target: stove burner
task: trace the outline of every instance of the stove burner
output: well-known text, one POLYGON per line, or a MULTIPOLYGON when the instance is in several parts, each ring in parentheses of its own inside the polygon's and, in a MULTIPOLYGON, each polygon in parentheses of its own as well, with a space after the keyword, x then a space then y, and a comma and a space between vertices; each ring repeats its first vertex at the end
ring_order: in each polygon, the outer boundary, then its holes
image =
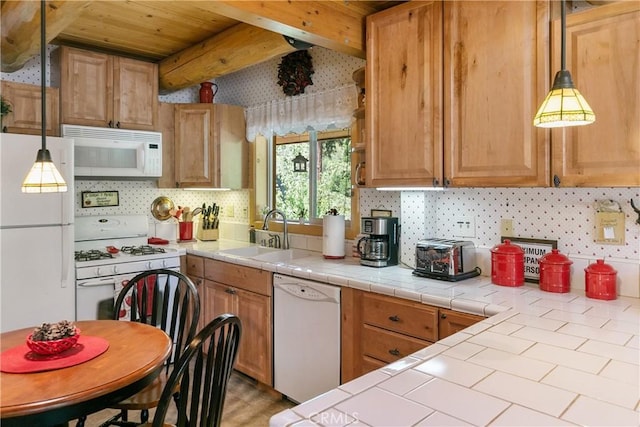
POLYGON ((165 253, 165 248, 158 248, 147 245, 142 245, 140 246, 124 246, 120 248, 121 252, 135 256, 146 255, 161 253, 165 253))
POLYGON ((104 259, 109 258, 113 258, 112 254, 98 250, 89 250, 85 251, 74 251, 75 257, 75 261, 86 261, 104 259))

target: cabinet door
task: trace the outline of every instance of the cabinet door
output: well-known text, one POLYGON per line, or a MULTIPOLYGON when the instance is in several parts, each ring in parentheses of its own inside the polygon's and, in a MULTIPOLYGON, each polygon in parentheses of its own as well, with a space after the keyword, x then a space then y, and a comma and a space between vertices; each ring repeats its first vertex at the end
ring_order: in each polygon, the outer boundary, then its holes
POLYGON ((484 319, 484 317, 445 309, 440 309, 439 330, 439 339, 447 338, 446 337, 462 330, 484 319))
POLYGON ((244 114, 244 108, 236 105, 214 104, 214 186, 220 188, 241 189, 249 187, 249 164, 249 144, 246 140, 246 128, 244 114))
POLYGON ((173 188, 177 187, 175 175, 175 150, 174 137, 175 131, 174 104, 170 103, 159 103, 158 108, 158 116, 159 130, 162 134, 162 155, 163 153, 162 177, 158 179, 157 184, 158 188, 173 188))
MULTIPOLYGON (((35 85, 6 81, 1 82, 1 92, 4 99, 11 106, 12 110, 9 114, 2 118, 2 130, 11 133, 34 134, 41 134, 42 119, 41 108, 42 104, 41 87, 35 85)), ((52 136, 58 136, 60 132, 59 115, 59 92, 57 88, 51 87, 46 87, 46 101, 47 105, 46 110, 46 134, 52 136)))
POLYGON ((242 322, 242 336, 236 364, 236 369, 254 378, 260 382, 268 385, 272 385, 272 341, 271 326, 272 322, 271 309, 271 298, 236 288, 237 308, 237 314, 242 322))
POLYGON ((548 32, 548 2, 534 1, 457 1, 444 4, 444 160, 446 186, 549 186, 549 133, 534 127, 532 122, 539 104, 549 88, 547 52, 548 32))
POLYGON ((65 47, 61 47, 59 52, 60 58, 60 79, 61 119, 62 123, 69 124, 106 127, 113 116, 113 58, 109 55, 65 47))
POLYGON ((158 112, 158 68, 157 64, 119 57, 114 57, 113 90, 113 127, 128 129, 156 130, 156 120, 158 112))
MULTIPOLYGON (((575 85, 596 113, 596 121, 591 125, 552 130, 553 152, 552 168, 554 175, 558 177, 560 186, 612 186, 640 186, 640 4, 636 2, 618 2, 567 16, 566 43, 566 65, 572 76, 575 85)), ((552 70, 560 70, 560 20, 553 22, 553 51, 552 70)))
POLYGON ((421 185, 436 185, 441 181, 442 171, 442 3, 438 1, 428 2, 409 2, 375 14, 367 18, 367 52, 366 79, 367 85, 365 118, 367 133, 366 169, 368 186, 421 185))
POLYGON ((213 132, 214 108, 212 104, 181 104, 175 106, 175 133, 174 137, 175 157, 175 170, 176 180, 179 187, 212 187, 214 183, 214 149, 213 132))

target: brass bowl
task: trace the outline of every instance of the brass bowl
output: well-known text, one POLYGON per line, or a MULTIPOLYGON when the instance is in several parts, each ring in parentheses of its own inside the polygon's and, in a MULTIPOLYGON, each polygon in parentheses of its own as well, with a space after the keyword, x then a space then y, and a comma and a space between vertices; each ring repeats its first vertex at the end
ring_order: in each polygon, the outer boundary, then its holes
POLYGON ((154 218, 160 221, 164 221, 172 217, 170 212, 176 208, 172 200, 165 196, 160 196, 153 201, 151 205, 151 212, 154 218))

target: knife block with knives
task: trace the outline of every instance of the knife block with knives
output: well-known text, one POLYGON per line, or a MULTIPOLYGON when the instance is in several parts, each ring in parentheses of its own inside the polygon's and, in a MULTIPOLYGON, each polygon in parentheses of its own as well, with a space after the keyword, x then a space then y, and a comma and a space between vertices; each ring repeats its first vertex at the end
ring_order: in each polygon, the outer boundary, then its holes
POLYGON ((196 233, 196 239, 203 241, 214 241, 219 239, 219 222, 218 218, 220 207, 215 204, 208 206, 203 203, 200 215, 200 219, 196 233))

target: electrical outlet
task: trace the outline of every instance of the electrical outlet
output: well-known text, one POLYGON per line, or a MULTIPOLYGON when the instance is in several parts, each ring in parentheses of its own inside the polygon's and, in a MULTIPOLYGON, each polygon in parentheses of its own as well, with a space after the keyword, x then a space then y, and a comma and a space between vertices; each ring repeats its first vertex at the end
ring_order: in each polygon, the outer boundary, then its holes
POLYGON ((247 207, 243 207, 242 211, 243 213, 243 218, 248 218, 248 209, 247 207))
POLYGON ((229 205, 225 207, 225 211, 226 217, 234 217, 234 205, 229 205))
POLYGON ((475 237, 475 217, 466 216, 464 217, 458 217, 454 219, 454 236, 461 237, 475 237))
POLYGON ((513 223, 513 219, 501 219, 501 236, 510 237, 514 235, 513 223))

